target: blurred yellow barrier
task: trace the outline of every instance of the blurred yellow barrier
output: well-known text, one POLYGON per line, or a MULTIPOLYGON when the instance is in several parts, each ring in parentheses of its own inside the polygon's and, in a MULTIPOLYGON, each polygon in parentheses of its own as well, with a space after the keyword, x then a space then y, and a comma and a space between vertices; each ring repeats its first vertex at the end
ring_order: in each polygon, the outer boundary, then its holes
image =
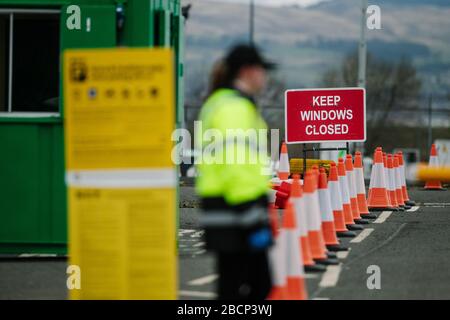
MULTIPOLYGON (((311 169, 311 167, 315 165, 319 167, 324 167, 327 173, 328 174, 331 162, 333 162, 331 160, 311 159, 307 159, 306 162, 306 170, 311 169)), ((290 170, 291 174, 302 174, 303 172, 304 164, 304 160, 302 159, 297 158, 294 158, 290 159, 290 170)))
POLYGON ((436 180, 444 182, 450 182, 450 167, 430 167, 426 165, 419 165, 417 169, 417 178, 418 180, 427 181, 436 180))

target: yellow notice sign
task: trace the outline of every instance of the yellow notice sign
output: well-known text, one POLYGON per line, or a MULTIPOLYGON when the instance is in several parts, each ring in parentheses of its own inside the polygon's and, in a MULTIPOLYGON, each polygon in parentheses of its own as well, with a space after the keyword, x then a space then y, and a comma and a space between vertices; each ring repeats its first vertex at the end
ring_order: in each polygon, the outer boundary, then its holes
POLYGON ((166 156, 172 151, 171 135, 174 128, 175 114, 173 55, 171 49, 103 49, 99 50, 75 50, 66 52, 64 56, 64 102, 67 170, 82 169, 163 167, 172 166, 171 158, 166 156))
POLYGON ((69 189, 70 231, 70 264, 80 266, 81 289, 70 290, 71 299, 175 299, 177 286, 175 222, 175 189, 102 189, 73 187, 69 189))
POLYGON ((102 49, 98 50, 75 50, 64 53, 64 99, 66 166, 66 180, 68 185, 69 245, 70 264, 74 266, 68 280, 69 294, 72 299, 177 299, 176 206, 176 179, 175 168, 171 159, 172 146, 171 135, 174 128, 174 85, 173 52, 168 49, 102 49))

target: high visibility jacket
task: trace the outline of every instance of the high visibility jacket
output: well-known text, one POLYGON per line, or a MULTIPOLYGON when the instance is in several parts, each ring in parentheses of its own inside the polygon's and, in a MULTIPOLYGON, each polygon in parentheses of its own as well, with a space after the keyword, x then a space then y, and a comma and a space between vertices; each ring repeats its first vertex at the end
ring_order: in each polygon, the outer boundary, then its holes
POLYGON ((237 90, 229 89, 217 89, 206 101, 200 113, 200 117, 203 135, 196 135, 196 145, 202 147, 202 157, 198 166, 199 175, 196 182, 196 191, 202 197, 223 197, 228 204, 235 205, 257 199, 268 192, 270 177, 263 172, 268 163, 267 146, 267 126, 251 100, 241 95, 237 90), (207 141, 208 137, 214 135, 214 139, 207 141), (210 129, 214 129, 209 134, 206 131, 210 129), (241 156, 245 154, 245 160, 241 156))

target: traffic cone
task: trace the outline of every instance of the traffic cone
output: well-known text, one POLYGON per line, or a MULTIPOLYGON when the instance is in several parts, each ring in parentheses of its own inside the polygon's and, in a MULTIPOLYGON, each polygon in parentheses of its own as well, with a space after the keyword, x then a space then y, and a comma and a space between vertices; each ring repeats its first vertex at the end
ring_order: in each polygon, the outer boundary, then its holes
POLYGON ((338 173, 336 165, 333 161, 330 165, 329 182, 329 188, 333 213, 334 216, 335 228, 338 237, 354 237, 357 235, 353 232, 348 230, 345 224, 345 222, 341 197, 341 193, 338 178, 338 173))
MULTIPOLYGON (((429 165, 431 167, 435 167, 439 166, 438 159, 438 153, 435 144, 432 144, 430 152, 429 165)), ((426 183, 424 187, 425 190, 446 190, 442 185, 441 181, 432 180, 430 181, 426 181, 426 183)))
POLYGON ((300 185, 299 175, 295 174, 292 185, 292 193, 291 200, 294 206, 296 217, 298 236, 299 243, 302 251, 303 263, 306 272, 323 272, 327 269, 324 266, 316 264, 313 260, 308 236, 308 220, 307 213, 305 209, 302 188, 301 183, 300 185))
POLYGON ((380 210, 389 210, 390 206, 387 189, 386 187, 387 185, 385 180, 383 160, 382 151, 377 149, 375 153, 374 162, 372 166, 371 178, 370 185, 368 201, 368 206, 369 210, 379 211, 380 210))
POLYGON ((353 164, 353 160, 351 155, 347 154, 345 161, 346 177, 349 188, 350 201, 353 218, 356 223, 361 224, 368 224, 369 222, 368 220, 362 219, 359 212, 356 189, 356 183, 354 175, 353 164))
POLYGON ((366 195, 363 166, 362 155, 360 151, 355 152, 354 165, 354 172, 356 187, 357 199, 358 207, 360 214, 362 218, 371 219, 375 219, 378 217, 374 214, 370 214, 367 205, 366 195))
POLYGON ((350 196, 349 191, 348 184, 346 178, 346 174, 344 160, 341 158, 339 158, 337 167, 338 173, 339 186, 341 194, 341 198, 342 202, 344 217, 346 225, 349 230, 362 230, 363 228, 362 226, 356 225, 353 216, 351 208, 350 196))
POLYGON ((339 262, 334 259, 329 259, 326 250, 325 243, 322 232, 321 227, 322 224, 321 219, 317 187, 317 177, 313 170, 308 170, 304 179, 304 192, 303 196, 305 205, 305 212, 307 212, 308 222, 308 235, 312 256, 315 262, 322 264, 338 264, 339 262))
POLYGON ((399 204, 397 199, 396 186, 396 179, 395 168, 394 170, 392 155, 390 154, 388 155, 387 156, 387 168, 388 176, 387 189, 389 196, 390 203, 393 208, 400 209, 399 204))
POLYGON ((397 153, 399 157, 399 164, 401 177, 402 183, 402 191, 403 197, 405 201, 405 204, 412 206, 414 206, 416 203, 414 201, 410 200, 407 189, 406 180, 405 164, 404 161, 403 157, 403 153, 404 152, 400 151, 397 153))
MULTIPOLYGON (((370 193, 373 186, 372 185, 373 181, 375 180, 373 176, 374 176, 374 173, 372 169, 371 173, 370 182, 369 180, 369 185, 368 196, 370 196, 370 193)), ((382 153, 382 149, 381 147, 377 147, 374 152, 372 160, 373 159, 374 161, 376 153, 377 151, 381 151, 382 153)))
POLYGON ((273 207, 269 207, 269 215, 271 222, 272 230, 274 237, 274 245, 270 247, 269 252, 269 259, 273 285, 269 294, 268 299, 271 300, 283 300, 287 298, 287 276, 286 271, 287 269, 285 253, 286 253, 286 232, 284 231, 280 232, 278 229, 278 215, 276 209, 273 207))
MULTIPOLYGON (((389 209, 394 211, 398 211, 400 209, 395 207, 392 200, 391 199, 389 191, 389 178, 388 174, 387 157, 387 153, 385 152, 383 152, 383 167, 385 178, 386 187, 388 196, 389 208, 389 209)), ((395 187, 395 182, 394 184, 394 189, 395 187)), ((394 176, 395 178, 395 175, 394 176)))
POLYGON ((397 201, 400 208, 404 210, 410 209, 411 207, 405 204, 405 200, 403 198, 402 186, 401 181, 401 177, 399 165, 398 155, 394 155, 393 158, 393 167, 395 175, 395 185, 397 201))
POLYGON ((295 218, 294 207, 291 201, 289 201, 286 207, 283 218, 283 228, 281 232, 285 232, 286 242, 286 248, 285 255, 287 266, 287 300, 303 300, 307 299, 307 294, 304 276, 304 271, 302 263, 303 260, 301 248, 298 241, 295 218))
POLYGON ((328 188, 327 178, 326 173, 324 168, 320 168, 319 182, 318 187, 319 201, 322 219, 322 231, 325 243, 328 250, 333 251, 345 251, 349 248, 341 245, 336 236, 336 232, 331 204, 331 200, 328 188))
MULTIPOLYGON (((319 216, 322 223, 322 219, 320 211, 320 204, 318 192, 319 174, 319 169, 317 165, 313 165, 311 168, 312 171, 314 175, 315 187, 314 193, 314 197, 318 199, 317 200, 319 204, 319 216)), ((337 256, 335 252, 327 251, 326 249, 326 253, 328 258, 337 259, 337 256)))
POLYGON ((290 172, 289 158, 288 155, 287 146, 285 142, 282 142, 279 164, 278 172, 278 176, 280 180, 286 180, 289 178, 290 172))

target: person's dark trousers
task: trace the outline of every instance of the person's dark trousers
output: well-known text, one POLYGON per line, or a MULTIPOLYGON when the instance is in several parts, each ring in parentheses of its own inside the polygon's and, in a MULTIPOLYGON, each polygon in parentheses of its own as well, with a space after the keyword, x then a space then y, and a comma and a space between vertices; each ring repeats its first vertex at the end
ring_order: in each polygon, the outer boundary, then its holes
POLYGON ((233 252, 229 253, 221 252, 217 253, 217 260, 219 276, 218 283, 218 300, 231 300, 248 299, 261 300, 266 299, 272 287, 270 270, 267 251, 259 251, 257 252, 233 252))

